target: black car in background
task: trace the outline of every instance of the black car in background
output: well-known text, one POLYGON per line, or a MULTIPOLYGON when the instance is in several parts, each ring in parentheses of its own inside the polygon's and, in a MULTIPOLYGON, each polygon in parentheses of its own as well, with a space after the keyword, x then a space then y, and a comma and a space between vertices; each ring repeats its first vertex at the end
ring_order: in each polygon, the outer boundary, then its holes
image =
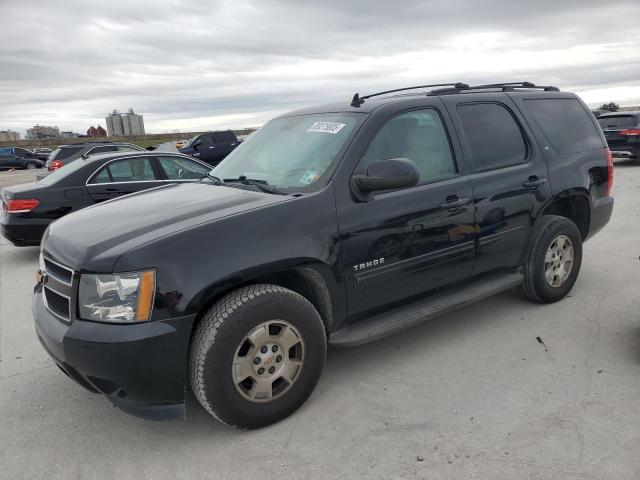
POLYGON ((198 135, 192 138, 184 147, 179 149, 179 152, 185 154, 193 156, 207 163, 212 166, 215 166, 237 147, 240 142, 235 134, 231 129, 224 131, 220 131, 210 132, 198 135))
POLYGON ((640 160, 640 111, 629 111, 627 112, 620 112, 606 113, 599 116, 597 120, 603 131, 609 147, 614 157, 623 158, 631 158, 636 160, 640 160))
POLYGON ((79 158, 102 153, 117 152, 131 152, 144 151, 146 150, 136 145, 124 142, 90 142, 86 143, 82 143, 60 146, 50 154, 46 163, 49 171, 54 171, 71 162, 79 158))
POLYGON ((44 154, 39 152, 31 151, 24 148, 18 147, 0 147, 0 155, 11 155, 16 156, 20 158, 30 159, 34 159, 46 161, 48 158, 48 154, 44 154))
POLYGON ((36 158, 29 158, 21 157, 14 155, 8 155, 0 153, 0 170, 23 169, 31 169, 42 168, 45 166, 45 162, 36 158))
POLYGON ((36 182, 6 187, 0 193, 3 210, 3 215, 0 219, 0 228, 4 236, 17 246, 38 245, 47 226, 56 219, 76 210, 124 195, 174 182, 193 182, 202 179, 210 170, 209 166, 190 157, 175 153, 122 152, 118 153, 96 155, 74 162, 36 182))

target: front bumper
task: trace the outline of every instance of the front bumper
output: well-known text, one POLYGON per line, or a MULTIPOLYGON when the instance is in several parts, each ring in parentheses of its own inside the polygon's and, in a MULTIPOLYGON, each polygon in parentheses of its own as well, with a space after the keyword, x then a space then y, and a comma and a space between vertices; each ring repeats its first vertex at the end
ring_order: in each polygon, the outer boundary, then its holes
POLYGON ((148 419, 160 420, 185 417, 186 390, 188 383, 188 353, 191 332, 195 316, 189 316, 168 320, 122 325, 76 320, 67 324, 49 312, 43 301, 42 285, 35 286, 32 308, 38 337, 45 349, 54 361, 67 375, 92 392, 103 394, 115 405, 128 413, 148 419))

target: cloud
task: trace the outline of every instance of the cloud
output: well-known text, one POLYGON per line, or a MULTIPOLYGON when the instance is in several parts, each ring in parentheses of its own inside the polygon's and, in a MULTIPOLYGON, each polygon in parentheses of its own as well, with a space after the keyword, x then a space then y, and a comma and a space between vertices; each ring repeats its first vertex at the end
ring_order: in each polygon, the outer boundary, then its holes
POLYGON ((449 81, 486 82, 523 79, 556 86, 579 93, 593 105, 609 100, 640 104, 640 39, 635 34, 640 8, 638 1, 543 1, 529 2, 460 0, 456 1, 406 0, 398 2, 363 0, 313 2, 300 0, 138 1, 112 0, 102 3, 67 0, 3 0, 0 6, 3 28, 0 32, 0 128, 25 129, 36 123, 57 125, 64 130, 84 131, 91 124, 104 123, 105 114, 115 108, 124 110, 130 107, 145 115, 146 131, 191 130, 256 125, 277 114, 308 105, 349 99, 356 90, 363 93, 417 83, 449 81))

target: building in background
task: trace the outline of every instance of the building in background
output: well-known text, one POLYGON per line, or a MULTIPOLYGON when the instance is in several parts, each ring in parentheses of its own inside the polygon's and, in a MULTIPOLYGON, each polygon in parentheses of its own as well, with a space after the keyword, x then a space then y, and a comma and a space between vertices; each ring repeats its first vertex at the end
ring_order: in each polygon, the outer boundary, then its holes
POLYGON ((88 137, 106 137, 107 133, 104 128, 99 125, 96 127, 92 126, 88 129, 86 133, 88 137))
POLYGON ((55 127, 37 125, 27 130, 27 139, 32 140, 46 139, 53 138, 61 138, 60 132, 57 126, 55 127))
POLYGON ((141 135, 145 134, 143 119, 143 115, 135 114, 131 107, 127 113, 121 113, 115 110, 106 117, 107 130, 109 136, 118 136, 141 135))
POLYGON ((0 131, 0 141, 19 141, 20 139, 20 134, 17 132, 9 130, 4 130, 0 131))
POLYGON ((62 131, 60 132, 61 138, 76 138, 80 136, 80 134, 76 132, 70 131, 62 131))

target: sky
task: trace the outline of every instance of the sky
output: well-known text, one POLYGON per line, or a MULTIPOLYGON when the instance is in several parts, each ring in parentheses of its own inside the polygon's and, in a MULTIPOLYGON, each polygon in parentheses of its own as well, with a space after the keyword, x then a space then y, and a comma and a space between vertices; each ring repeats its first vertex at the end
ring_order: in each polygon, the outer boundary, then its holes
POLYGON ((200 131, 212 129, 254 127, 279 114, 302 107, 350 99, 356 91, 362 94, 417 84, 453 82, 482 83, 526 80, 576 92, 592 107, 612 100, 622 105, 640 105, 640 1, 540 0, 467 0, 445 1, 419 0, 280 0, 153 0, 0 0, 0 128, 23 132, 37 123, 82 132, 92 125, 105 125, 104 115, 115 109, 143 114, 147 133, 200 131))

